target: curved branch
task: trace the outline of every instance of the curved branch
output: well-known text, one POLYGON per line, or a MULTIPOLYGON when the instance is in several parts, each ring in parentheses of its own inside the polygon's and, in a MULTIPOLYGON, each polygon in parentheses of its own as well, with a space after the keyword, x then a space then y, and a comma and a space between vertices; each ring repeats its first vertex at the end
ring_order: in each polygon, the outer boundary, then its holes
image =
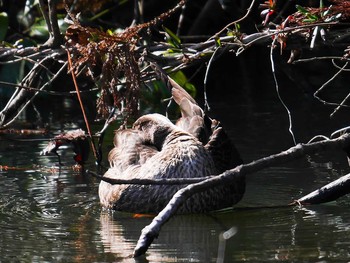
POLYGON ((336 139, 329 140, 307 144, 299 144, 287 150, 280 153, 263 158, 245 165, 241 165, 233 169, 227 171, 222 174, 198 183, 192 184, 179 190, 173 197, 165 208, 155 217, 151 223, 143 229, 136 246, 134 250, 134 258, 144 254, 155 238, 159 235, 161 228, 187 199, 194 194, 205 190, 209 187, 215 187, 221 184, 234 181, 247 174, 253 173, 268 167, 274 166, 289 161, 295 160, 296 158, 300 158, 306 155, 326 150, 335 149, 341 149, 350 146, 350 134, 345 134, 336 139))

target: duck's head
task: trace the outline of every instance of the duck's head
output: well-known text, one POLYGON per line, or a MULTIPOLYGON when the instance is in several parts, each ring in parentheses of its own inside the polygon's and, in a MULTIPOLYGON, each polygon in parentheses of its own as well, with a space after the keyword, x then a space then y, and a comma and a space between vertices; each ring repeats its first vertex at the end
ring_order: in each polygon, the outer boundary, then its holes
POLYGON ((177 129, 175 125, 166 117, 160 114, 154 113, 156 114, 151 114, 145 115, 139 118, 133 125, 133 129, 140 131, 141 135, 145 142, 153 145, 159 150, 162 148, 165 138, 173 131, 177 129))

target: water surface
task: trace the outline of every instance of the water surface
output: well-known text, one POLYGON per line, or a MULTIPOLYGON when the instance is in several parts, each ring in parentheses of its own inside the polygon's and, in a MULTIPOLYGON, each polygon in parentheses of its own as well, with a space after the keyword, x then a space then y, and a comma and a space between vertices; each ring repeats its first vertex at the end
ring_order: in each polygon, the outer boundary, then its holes
MULTIPOLYGON (((17 141, 24 136, 0 136, 0 164, 9 166, 8 171, 4 167, 0 172, 0 262, 270 262, 348 262, 350 258, 350 204, 348 196, 331 203, 305 207, 284 207, 291 201, 349 172, 349 168, 344 154, 340 152, 323 153, 264 170, 248 176, 246 195, 234 211, 204 215, 181 215, 173 217, 162 229, 159 238, 154 241, 145 257, 136 260, 130 257, 140 234, 141 229, 151 222, 152 218, 134 218, 131 214, 105 212, 100 207, 97 193, 99 181, 75 170, 71 151, 61 152, 64 165, 59 170, 56 157, 38 155, 45 146, 44 141, 17 141)), ((275 96, 262 92, 258 97, 246 96, 237 90, 223 100, 211 95, 212 115, 221 120, 246 162, 254 160, 287 149, 293 145, 288 129, 288 118, 275 96)), ((293 110, 296 140, 305 142, 315 134, 327 133, 342 126, 341 119, 327 120, 327 111, 321 112, 319 106, 301 101, 293 110), (307 110, 312 116, 304 115, 307 110)), ((112 131, 106 138, 106 153, 110 146, 112 131)), ((86 167, 95 170, 94 162, 92 157, 86 167)))

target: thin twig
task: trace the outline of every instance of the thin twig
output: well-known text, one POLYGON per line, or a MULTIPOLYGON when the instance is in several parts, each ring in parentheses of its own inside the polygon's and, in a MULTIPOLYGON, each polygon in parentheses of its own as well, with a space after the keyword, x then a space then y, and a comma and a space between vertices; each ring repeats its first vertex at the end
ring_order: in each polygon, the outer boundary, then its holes
POLYGON ((181 31, 183 23, 185 17, 185 13, 187 5, 186 3, 182 6, 180 15, 178 21, 176 35, 179 36, 180 36, 181 31))
MULTIPOLYGON (((350 69, 347 69, 340 66, 336 64, 335 60, 337 59, 333 59, 331 60, 334 67, 340 70, 341 68, 342 70, 342 71, 346 72, 350 72, 350 69)), ((341 61, 345 61, 349 62, 350 60, 346 59, 342 59, 341 61)))
POLYGON ((133 25, 144 23, 144 0, 134 0, 134 18, 131 24, 131 26, 135 26, 133 25))
POLYGON ((335 138, 336 135, 340 136, 346 133, 350 130, 350 126, 346 126, 348 127, 344 127, 335 131, 331 134, 330 138, 335 138))
POLYGON ((324 56, 320 57, 315 57, 299 59, 294 60, 292 64, 294 64, 310 62, 322 60, 336 60, 349 61, 350 59, 345 59, 344 57, 332 56, 324 56))
POLYGON ((213 53, 207 65, 206 71, 204 79, 204 84, 203 82, 204 88, 203 86, 204 98, 204 109, 206 112, 211 110, 208 102, 207 93, 207 83, 209 72, 209 70, 216 54, 219 51, 220 47, 217 47, 213 53))
POLYGON ((336 103, 334 103, 328 102, 320 98, 318 95, 322 90, 338 76, 346 67, 348 63, 347 61, 344 66, 339 70, 317 90, 315 91, 313 95, 316 99, 325 104, 329 105, 333 105, 340 106, 340 104, 336 103))
MULTIPOLYGON (((37 91, 37 92, 51 95, 56 96, 70 96, 77 93, 75 92, 77 91, 69 91, 65 92, 57 91, 43 90, 40 88, 35 88, 30 86, 26 86, 19 84, 12 83, 3 81, 0 81, 0 84, 3 85, 9 86, 11 87, 24 89, 30 91, 37 91)), ((83 90, 79 92, 81 93, 84 93, 91 92, 99 90, 99 88, 95 87, 97 88, 92 88, 87 90, 83 90)), ((67 61, 63 66, 64 68, 67 64, 67 61)))
MULTIPOLYGON (((348 95, 344 98, 340 104, 330 115, 330 117, 333 117, 336 112, 339 111, 340 108, 345 106, 349 106, 344 104, 346 103, 345 102, 350 98, 350 93, 348 93, 348 95)), ((347 61, 343 67, 338 70, 340 71, 346 71, 345 68, 348 64, 348 63, 347 61)))
POLYGON ((90 127, 85 111, 84 107, 80 94, 79 87, 78 87, 74 72, 71 59, 69 50, 67 48, 67 58, 69 66, 69 69, 71 73, 73 82, 75 87, 77 96, 81 109, 85 123, 87 130, 89 136, 91 140, 91 147, 93 151, 94 156, 96 160, 99 160, 98 154, 96 150, 90 127))
POLYGON ((289 132, 291 135, 295 146, 297 144, 296 141, 293 131, 292 120, 291 114, 287 106, 283 100, 280 94, 279 90, 279 86, 278 81, 276 75, 274 64, 273 53, 274 48, 277 38, 274 38, 270 48, 270 54, 271 68, 273 77, 275 84, 276 91, 279 99, 281 103, 285 109, 288 115, 289 123, 289 132))
POLYGON ((213 36, 208 39, 210 40, 217 37, 228 28, 242 21, 247 18, 250 13, 255 2, 255 0, 252 0, 251 4, 250 5, 247 10, 246 14, 242 17, 232 22, 227 25, 213 36))
POLYGON ((328 140, 331 139, 323 135, 317 135, 315 136, 311 139, 308 141, 308 145, 309 144, 317 140, 318 139, 324 140, 328 140))
MULTIPOLYGON (((20 57, 19 57, 15 55, 14 57, 18 57, 17 59, 5 61, 3 62, 0 61, 0 65, 3 65, 17 63, 23 61, 27 61, 33 64, 34 65, 38 64, 37 61, 34 61, 36 60, 29 58, 32 56, 20 57)), ((49 74, 52 76, 54 75, 49 68, 42 64, 39 64, 39 65, 45 69, 48 73, 49 74)))
MULTIPOLYGON (((257 37, 247 43, 244 44, 247 45, 251 45, 264 39, 268 37, 277 36, 275 35, 282 34, 296 32, 315 27, 316 26, 330 26, 340 24, 337 22, 324 22, 320 23, 317 23, 304 25, 300 26, 292 27, 286 27, 282 29, 271 30, 270 28, 269 33, 262 33, 264 32, 256 33, 262 35, 259 37, 257 37)), ((249 34, 248 37, 250 36, 249 34)))
MULTIPOLYGON (((67 61, 57 72, 52 78, 48 81, 38 90, 35 93, 22 107, 12 119, 6 123, 2 124, 1 128, 2 127, 6 127, 8 126, 15 121, 17 117, 21 114, 26 107, 33 101, 37 94, 42 91, 54 81, 66 67, 67 65, 67 61)), ((3 110, 4 113, 9 106, 11 101, 19 94, 20 88, 17 88, 16 92, 13 95, 3 110)), ((45 59, 41 60, 36 66, 44 61, 45 59)), ((32 70, 31 72, 27 74, 28 77, 30 73, 34 73, 33 72, 32 70)))

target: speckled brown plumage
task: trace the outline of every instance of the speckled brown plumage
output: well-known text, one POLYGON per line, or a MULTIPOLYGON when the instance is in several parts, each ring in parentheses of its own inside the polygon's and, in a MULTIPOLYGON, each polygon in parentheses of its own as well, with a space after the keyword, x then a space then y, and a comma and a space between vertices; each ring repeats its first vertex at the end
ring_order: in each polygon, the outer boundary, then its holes
MULTIPOLYGON (((237 151, 222 128, 218 121, 210 119, 196 103, 187 92, 180 87, 175 86, 172 91, 175 102, 180 106, 182 117, 174 124, 164 116, 159 114, 150 114, 142 116, 136 121, 131 129, 116 131, 114 142, 115 147, 110 151, 109 158, 111 167, 104 176, 112 178, 121 178, 125 179, 138 178, 154 179, 159 178, 185 178, 202 177, 210 175, 216 175, 226 170, 234 167, 242 162, 237 151)), ((138 213, 156 213, 163 209, 176 191, 184 186, 164 185, 112 185, 102 181, 99 188, 99 194, 101 203, 104 207, 117 210, 138 213)), ((245 189, 245 181, 243 177, 240 182, 218 187, 194 195, 180 208, 179 213, 191 213, 206 212, 230 207, 238 202, 243 196, 245 189)))

